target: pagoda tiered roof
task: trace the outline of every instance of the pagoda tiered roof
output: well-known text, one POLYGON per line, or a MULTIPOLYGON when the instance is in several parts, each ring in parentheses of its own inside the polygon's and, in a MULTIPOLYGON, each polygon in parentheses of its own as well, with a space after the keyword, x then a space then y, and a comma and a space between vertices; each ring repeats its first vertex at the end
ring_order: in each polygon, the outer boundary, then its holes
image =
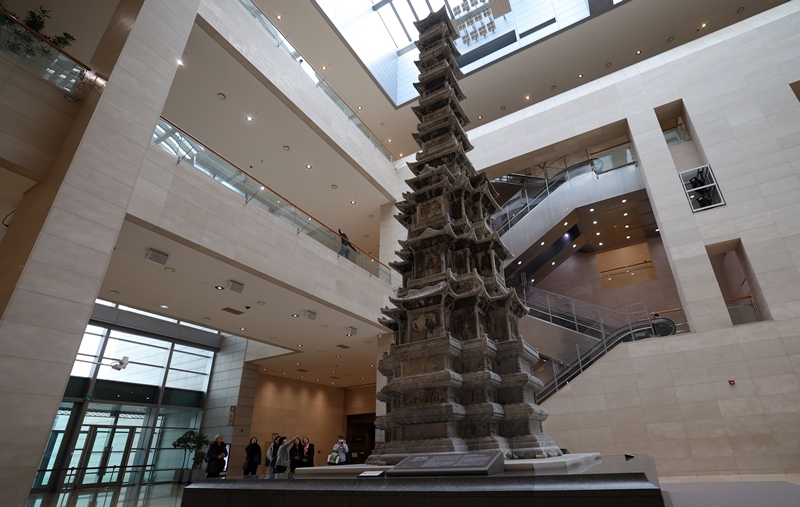
POLYGON ((447 85, 454 89, 459 100, 464 100, 467 98, 462 91, 457 79, 449 65, 446 61, 441 64, 432 68, 422 73, 418 76, 418 82, 413 83, 414 88, 421 94, 420 103, 424 102, 426 97, 431 94, 431 84, 433 81, 442 80, 443 85, 447 85))
POLYGON ((413 22, 413 23, 419 34, 423 35, 429 29, 440 23, 444 23, 447 25, 448 31, 451 37, 458 37, 459 33, 455 28, 446 11, 445 7, 443 7, 438 11, 433 13, 421 20, 413 22))
POLYGON ((412 133, 412 137, 422 149, 423 143, 447 131, 451 131, 461 142, 464 147, 465 152, 471 151, 473 148, 459 121, 452 115, 448 114, 437 120, 423 124, 418 124, 418 133, 412 133))
POLYGON ((420 100, 419 105, 411 108, 413 112, 421 122, 425 123, 425 116, 436 112, 440 109, 449 107, 459 120, 462 126, 467 126, 470 122, 459 101, 454 91, 451 87, 447 87, 436 93, 429 96, 424 100, 420 100))

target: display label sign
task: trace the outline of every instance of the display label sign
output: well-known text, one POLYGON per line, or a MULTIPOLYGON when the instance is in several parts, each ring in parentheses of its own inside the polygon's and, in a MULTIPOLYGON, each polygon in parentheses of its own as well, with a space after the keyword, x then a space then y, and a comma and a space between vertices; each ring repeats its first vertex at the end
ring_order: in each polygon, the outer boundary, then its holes
POLYGON ((410 456, 391 469, 387 471, 387 476, 430 475, 491 475, 504 472, 504 458, 501 451, 483 451, 470 453, 438 453, 418 454, 410 456))

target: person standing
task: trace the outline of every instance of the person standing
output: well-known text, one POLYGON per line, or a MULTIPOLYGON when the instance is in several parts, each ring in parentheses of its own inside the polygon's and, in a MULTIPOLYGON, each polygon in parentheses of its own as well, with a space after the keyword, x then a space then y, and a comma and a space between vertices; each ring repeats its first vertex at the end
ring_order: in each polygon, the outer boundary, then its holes
MULTIPOLYGON (((290 463, 290 447, 294 445, 294 440, 290 441, 287 441, 287 437, 280 437, 280 444, 275 462, 275 473, 278 474, 286 473, 290 463)), ((299 439, 299 435, 294 438, 299 439)))
POLYGON ((244 476, 253 475, 257 475, 258 467, 261 461, 262 452, 260 446, 257 442, 257 437, 252 437, 249 444, 245 447, 246 459, 246 468, 244 468, 244 476))
POLYGON ((341 248, 337 255, 344 255, 349 261, 350 251, 350 244, 347 235, 340 230, 342 229, 338 229, 338 232, 341 237, 341 248))
POLYGON ((338 453, 340 459, 338 465, 343 465, 347 464, 350 451, 349 447, 343 435, 339 435, 337 443, 333 447, 333 452, 338 453))
POLYGON ((269 447, 266 458, 264 464, 268 468, 267 473, 276 473, 275 470, 276 462, 278 455, 278 451, 281 444, 281 438, 283 438, 279 436, 274 438, 272 445, 269 447))
POLYGON ((304 437, 302 440, 302 444, 300 450, 300 467, 314 467, 314 455, 315 451, 314 444, 310 443, 308 437, 304 437))
POLYGON ((217 434, 214 441, 211 443, 207 452, 208 462, 206 469, 207 474, 205 478, 212 478, 219 477, 224 468, 225 462, 225 457, 227 457, 227 451, 226 444, 224 443, 222 435, 217 434))
POLYGON ((302 442, 299 436, 296 436, 293 441, 293 444, 290 448, 289 454, 290 458, 290 471, 294 471, 301 466, 300 455, 300 451, 302 446, 302 442))

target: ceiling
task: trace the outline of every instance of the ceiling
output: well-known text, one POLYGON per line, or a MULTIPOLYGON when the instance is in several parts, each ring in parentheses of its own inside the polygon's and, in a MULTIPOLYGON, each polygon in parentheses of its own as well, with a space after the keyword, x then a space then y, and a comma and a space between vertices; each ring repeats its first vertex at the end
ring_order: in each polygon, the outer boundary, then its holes
MULTIPOLYGON (((460 84, 468 99, 462 103, 474 126, 487 123, 678 46, 776 6, 788 0, 679 0, 661 1, 632 0, 598 17, 582 22, 464 77, 460 84)), ((396 109, 317 7, 312 0, 253 0, 265 14, 328 83, 355 112, 360 105, 359 116, 398 158, 416 151, 417 147, 410 134, 416 129, 417 120, 407 104, 396 109)))
POLYGON ((242 270, 134 223, 125 220, 98 296, 113 302, 178 319, 287 349, 290 354, 256 361, 266 374, 313 382, 318 378, 327 384, 342 387, 375 383, 377 348, 377 335, 387 331, 376 324, 364 321, 310 299, 249 272, 242 270), (147 260, 145 256, 150 247, 170 255, 166 267, 176 270, 168 273, 165 267, 147 260), (244 283, 244 291, 240 294, 227 290, 215 290, 216 285, 225 287, 230 279, 244 283), (245 313, 237 316, 221 310, 227 306, 245 313), (356 336, 345 336, 349 325, 358 329, 356 336), (316 312, 316 321, 304 317, 305 310, 316 312), (336 346, 344 345, 352 348, 343 349, 336 346))
POLYGON ((179 67, 163 110, 163 116, 334 230, 341 228, 355 245, 376 256, 379 252, 380 206, 388 202, 385 196, 376 188, 199 26, 194 24, 182 60, 184 65, 179 67), (225 100, 218 99, 218 93, 224 94, 225 100), (247 115, 253 117, 252 123, 246 120, 247 115))

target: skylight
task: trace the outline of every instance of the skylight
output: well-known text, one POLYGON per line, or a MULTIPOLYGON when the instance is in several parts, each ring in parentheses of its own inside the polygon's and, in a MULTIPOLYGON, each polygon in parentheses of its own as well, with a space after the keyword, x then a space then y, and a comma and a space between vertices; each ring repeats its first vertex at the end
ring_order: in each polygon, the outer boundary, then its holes
MULTIPOLYGON (((413 63, 419 54, 413 42, 418 35, 413 23, 444 7, 459 33, 455 43, 461 54, 457 61, 465 74, 475 71, 492 62, 592 16, 599 15, 612 6, 596 11, 590 9, 589 0, 353 0, 346 2, 334 0, 315 0, 389 97, 398 105, 416 99, 417 93, 413 86, 419 73, 413 63)), ((627 0, 616 0, 613 5, 624 4, 627 0)))

